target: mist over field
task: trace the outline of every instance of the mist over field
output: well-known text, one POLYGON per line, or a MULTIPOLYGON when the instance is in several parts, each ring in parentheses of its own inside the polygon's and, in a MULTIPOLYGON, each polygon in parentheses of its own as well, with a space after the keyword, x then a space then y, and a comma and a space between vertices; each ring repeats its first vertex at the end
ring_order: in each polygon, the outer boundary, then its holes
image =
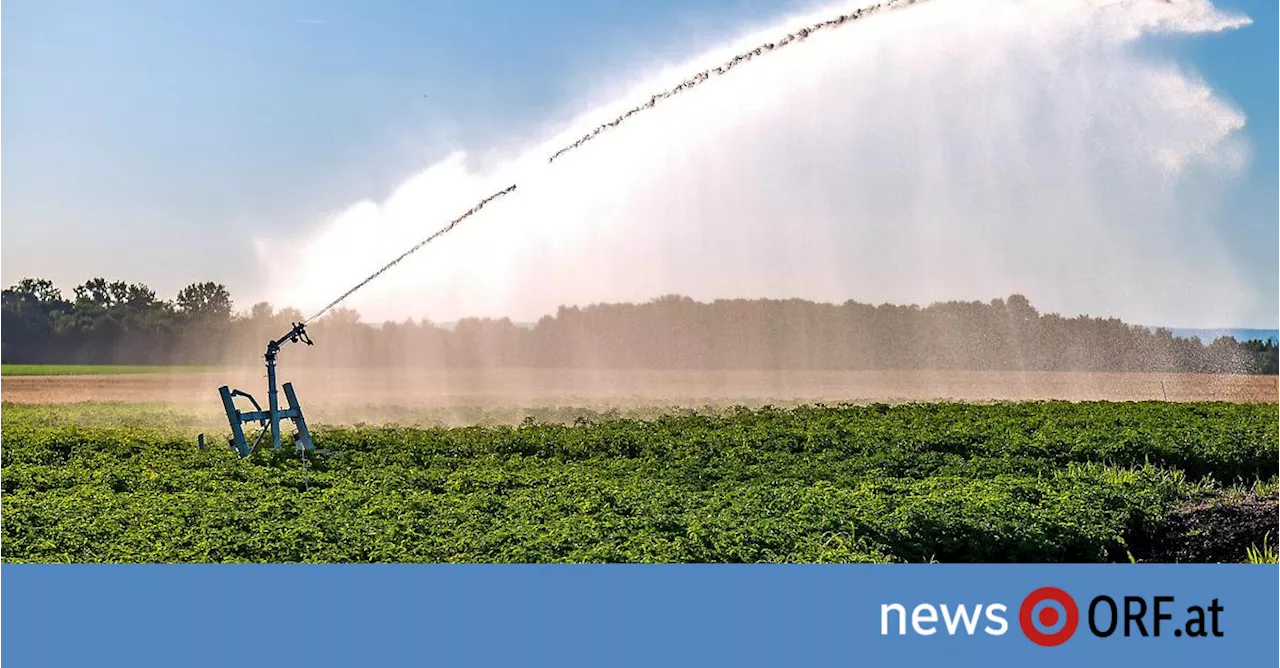
POLYGON ((1233 268, 1214 222, 1223 189, 1250 160, 1243 114, 1194 73, 1146 45, 1151 40, 1232 30, 1250 22, 1204 2, 973 2, 927 2, 869 17, 764 57, 662 104, 548 165, 546 157, 587 130, 689 75, 795 27, 856 7, 842 4, 767 27, 682 64, 656 63, 644 77, 600 82, 605 91, 631 90, 604 100, 584 96, 582 113, 540 143, 501 159, 471 146, 407 179, 388 199, 352 203, 297 239, 259 238, 258 253, 268 280, 259 298, 309 314, 491 192, 517 181, 519 189, 378 279, 345 302, 370 322, 411 317, 448 321, 471 315, 533 320, 564 305, 646 300, 673 292, 699 299, 765 297, 903 304, 1028 293, 1045 312, 1115 316, 1135 324, 1232 325, 1262 298, 1233 268))

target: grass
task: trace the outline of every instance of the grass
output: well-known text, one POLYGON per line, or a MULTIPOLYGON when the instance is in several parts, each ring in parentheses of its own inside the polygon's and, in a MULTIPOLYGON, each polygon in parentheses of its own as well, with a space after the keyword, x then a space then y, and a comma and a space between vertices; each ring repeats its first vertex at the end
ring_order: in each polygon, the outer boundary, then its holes
POLYGON ((3 401, 0 405, 4 420, 34 428, 138 428, 154 430, 190 438, 200 431, 217 430, 227 431, 227 422, 220 403, 215 399, 199 405, 177 404, 158 402, 79 402, 59 404, 34 404, 3 401))
POLYGON ((1252 564, 1275 564, 1280 563, 1280 555, 1274 547, 1264 538, 1261 545, 1255 545, 1247 547, 1246 556, 1246 562, 1252 564))
POLYGON ((215 371, 222 368, 217 366, 177 365, 105 365, 83 364, 6 364, 0 364, 0 376, 54 376, 79 375, 159 374, 186 373, 215 371))

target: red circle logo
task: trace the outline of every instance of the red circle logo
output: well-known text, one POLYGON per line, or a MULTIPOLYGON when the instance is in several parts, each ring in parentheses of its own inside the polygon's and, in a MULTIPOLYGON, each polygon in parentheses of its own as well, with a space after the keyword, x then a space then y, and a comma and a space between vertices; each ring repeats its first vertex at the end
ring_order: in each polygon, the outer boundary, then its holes
POLYGON ((1053 587, 1042 587, 1030 593, 1022 602, 1019 612, 1019 623, 1025 635, 1033 642, 1042 646, 1056 646, 1066 642, 1074 633, 1079 623, 1079 613, 1075 601, 1063 590, 1053 587))

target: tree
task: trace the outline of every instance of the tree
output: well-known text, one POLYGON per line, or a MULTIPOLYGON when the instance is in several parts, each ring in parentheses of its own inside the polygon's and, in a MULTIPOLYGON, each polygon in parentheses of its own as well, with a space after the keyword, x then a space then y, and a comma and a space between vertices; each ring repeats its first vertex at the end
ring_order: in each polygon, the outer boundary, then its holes
POLYGON ((16 299, 35 305, 42 305, 49 306, 66 304, 59 289, 50 281, 46 279, 23 278, 18 284, 3 291, 5 297, 16 299))
POLYGON ((1020 294, 1013 294, 1006 299, 1006 307, 1009 313, 1015 318, 1025 320, 1032 320, 1039 316, 1038 311, 1034 308, 1026 297, 1020 294))
POLYGON ((127 288, 123 282, 108 283, 105 278, 98 277, 89 280, 74 289, 76 308, 85 310, 105 311, 123 299, 127 288))
POLYGON ((209 282, 191 284, 179 292, 176 302, 179 311, 191 317, 206 321, 226 321, 230 319, 232 308, 232 303, 229 293, 223 285, 209 282))
POLYGON ((129 285, 121 301, 132 309, 137 310, 147 309, 158 303, 156 299, 156 293, 144 284, 136 283, 129 285))
POLYGON ((273 318, 275 314, 273 306, 268 302, 259 302, 252 306, 249 315, 250 319, 257 321, 269 321, 273 318))
MULTIPOLYGON (((314 363, 482 367, 491 366, 723 369, 903 369, 1258 372, 1277 373, 1277 343, 1221 338, 1211 343, 1176 337, 1169 330, 1127 325, 1117 319, 1039 313, 1021 294, 983 302, 946 302, 923 306, 871 305, 851 301, 836 305, 799 300, 741 299, 703 303, 678 295, 667 295, 642 304, 602 304, 562 308, 527 328, 505 319, 462 318, 452 330, 425 323, 368 325, 353 310, 337 308, 312 325, 328 353, 314 363)), ((29 278, 3 291, 3 356, 7 362, 89 363, 209 363, 257 357, 264 342, 283 334, 289 323, 303 321, 303 313, 287 307, 277 312, 266 301, 252 306, 247 314, 233 318, 228 290, 216 283, 195 283, 181 290, 175 303, 159 300, 148 286, 94 278, 75 288, 74 301, 68 301, 51 281, 29 278)))

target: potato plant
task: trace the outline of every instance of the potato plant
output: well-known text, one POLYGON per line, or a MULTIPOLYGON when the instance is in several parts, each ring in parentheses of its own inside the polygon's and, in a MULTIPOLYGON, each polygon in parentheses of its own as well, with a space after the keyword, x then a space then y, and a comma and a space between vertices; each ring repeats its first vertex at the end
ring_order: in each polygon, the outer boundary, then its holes
POLYGON ((391 426, 317 427, 316 439, 334 454, 309 459, 305 472, 295 452, 260 452, 243 461, 219 447, 198 451, 187 428, 67 425, 48 419, 48 409, 4 408, 2 462, 4 562, 1005 562, 1124 561, 1130 546, 1152 534, 1179 505, 1209 490, 1276 477, 1280 449, 1275 405, 1047 402, 1043 403, 834 406, 679 413, 650 419, 601 417, 563 424, 445 428, 391 426))

